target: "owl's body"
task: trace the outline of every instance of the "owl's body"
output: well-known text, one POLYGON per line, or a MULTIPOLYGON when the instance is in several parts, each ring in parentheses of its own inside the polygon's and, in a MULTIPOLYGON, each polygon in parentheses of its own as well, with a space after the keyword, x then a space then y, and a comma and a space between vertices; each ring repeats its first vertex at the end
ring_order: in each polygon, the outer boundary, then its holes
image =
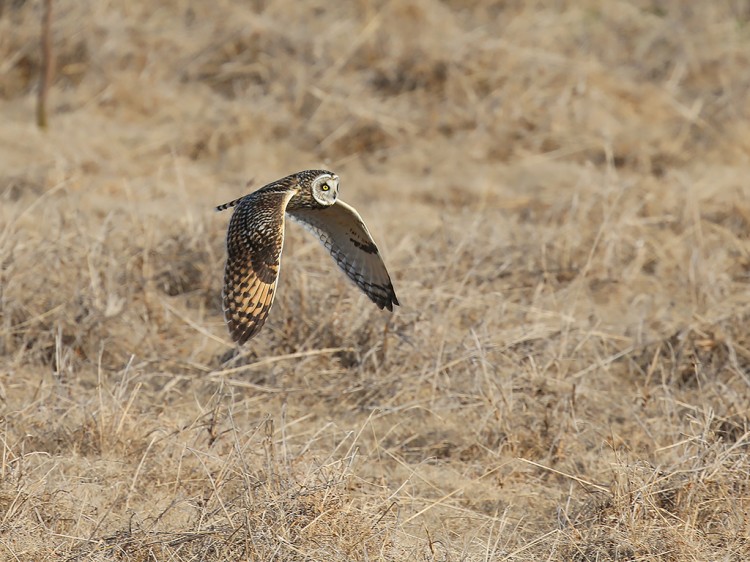
POLYGON ((338 176, 324 170, 307 170, 286 177, 269 184, 246 196, 217 207, 217 211, 236 206, 230 221, 227 237, 227 257, 223 293, 224 315, 232 338, 241 345, 259 332, 267 317, 274 299, 283 245, 286 213, 318 237, 340 267, 379 308, 391 310, 398 302, 390 278, 376 246, 359 214, 350 206, 338 200, 338 176))

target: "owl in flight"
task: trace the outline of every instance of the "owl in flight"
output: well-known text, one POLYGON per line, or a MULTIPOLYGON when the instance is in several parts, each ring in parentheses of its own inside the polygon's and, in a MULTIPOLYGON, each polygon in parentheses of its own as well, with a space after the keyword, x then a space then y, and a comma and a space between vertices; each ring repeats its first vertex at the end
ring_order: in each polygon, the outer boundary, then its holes
POLYGON ((217 207, 218 212, 235 206, 227 232, 227 258, 222 295, 224 316, 233 340, 242 344, 257 334, 265 322, 273 302, 279 273, 285 226, 285 212, 317 237, 348 277, 381 309, 393 310, 393 305, 399 305, 388 273, 370 233, 355 209, 338 199, 339 177, 331 172, 323 170, 306 170, 284 177, 240 198, 217 207))

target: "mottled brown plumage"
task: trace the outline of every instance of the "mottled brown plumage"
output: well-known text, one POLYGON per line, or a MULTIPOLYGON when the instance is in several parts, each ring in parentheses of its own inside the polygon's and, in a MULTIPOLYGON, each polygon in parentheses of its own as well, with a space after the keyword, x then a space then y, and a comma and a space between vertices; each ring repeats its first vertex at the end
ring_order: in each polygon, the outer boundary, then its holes
POLYGON ((356 210, 341 201, 337 201, 338 189, 338 176, 325 170, 306 170, 271 183, 248 195, 217 207, 217 211, 236 206, 230 222, 227 237, 227 257, 223 293, 224 314, 232 338, 241 344, 256 335, 264 324, 274 299, 280 266, 281 253, 283 248, 285 212, 316 235, 348 277, 357 284, 379 308, 393 311, 393 305, 399 305, 388 273, 370 234, 356 210))

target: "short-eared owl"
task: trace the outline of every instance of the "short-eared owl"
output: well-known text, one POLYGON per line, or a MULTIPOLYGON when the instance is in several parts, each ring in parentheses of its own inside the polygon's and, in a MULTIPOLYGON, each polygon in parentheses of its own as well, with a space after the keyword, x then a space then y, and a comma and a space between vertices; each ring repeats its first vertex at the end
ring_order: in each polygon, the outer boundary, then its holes
POLYGON ((223 292, 223 311, 232 338, 241 345, 259 332, 267 317, 273 301, 277 283, 284 237, 285 212, 319 238, 339 266, 358 287, 381 309, 393 310, 393 305, 399 304, 388 273, 370 233, 356 210, 338 199, 339 176, 324 170, 307 170, 293 174, 269 184, 243 197, 217 207, 219 211, 236 206, 230 221, 227 236, 227 255, 223 292))

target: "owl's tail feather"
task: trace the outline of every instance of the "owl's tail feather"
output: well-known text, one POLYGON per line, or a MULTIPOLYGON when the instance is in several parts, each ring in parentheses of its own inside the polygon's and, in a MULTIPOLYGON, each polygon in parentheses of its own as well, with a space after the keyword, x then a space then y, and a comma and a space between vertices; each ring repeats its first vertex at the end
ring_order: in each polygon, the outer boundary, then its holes
MULTIPOLYGON (((224 204, 220 205, 216 207, 216 211, 222 211, 235 206, 246 196, 241 197, 224 204)), ((254 182, 253 177, 247 182, 246 187, 251 187, 254 182)))
POLYGON ((216 207, 216 211, 222 211, 235 206, 246 196, 244 196, 223 204, 216 207))

